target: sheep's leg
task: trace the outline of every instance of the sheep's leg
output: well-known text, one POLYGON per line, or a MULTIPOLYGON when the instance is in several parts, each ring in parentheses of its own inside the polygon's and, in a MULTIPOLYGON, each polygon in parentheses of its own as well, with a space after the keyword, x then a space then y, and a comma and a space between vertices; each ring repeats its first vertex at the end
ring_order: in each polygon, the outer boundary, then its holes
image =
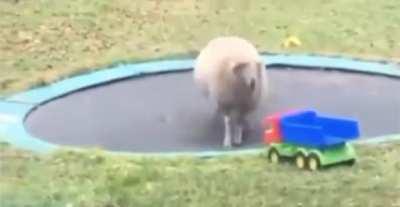
POLYGON ((232 147, 232 139, 233 125, 231 117, 230 117, 226 115, 225 114, 224 119, 225 131, 223 145, 224 147, 228 148, 232 147))
POLYGON ((234 140, 233 141, 235 145, 241 145, 242 141, 243 133, 243 126, 239 123, 238 122, 235 126, 234 140))

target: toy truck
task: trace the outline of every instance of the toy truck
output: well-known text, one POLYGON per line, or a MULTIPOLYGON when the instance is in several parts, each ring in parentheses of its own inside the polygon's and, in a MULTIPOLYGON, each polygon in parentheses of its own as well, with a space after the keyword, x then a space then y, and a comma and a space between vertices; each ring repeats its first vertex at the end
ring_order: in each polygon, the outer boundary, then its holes
POLYGON ((278 163, 283 158, 294 158, 297 167, 303 169, 308 169, 314 171, 325 166, 342 163, 354 164, 356 160, 356 154, 354 148, 349 142, 359 137, 359 130, 357 121, 345 118, 322 116, 318 115, 316 111, 312 110, 299 110, 275 114, 264 119, 264 127, 271 126, 264 131, 264 143, 271 145, 268 149, 268 159, 274 163, 278 163))

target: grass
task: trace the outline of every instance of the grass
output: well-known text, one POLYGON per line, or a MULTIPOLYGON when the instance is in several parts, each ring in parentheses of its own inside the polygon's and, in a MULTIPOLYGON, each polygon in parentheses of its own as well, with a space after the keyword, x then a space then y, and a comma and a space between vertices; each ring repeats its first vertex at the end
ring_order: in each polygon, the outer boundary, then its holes
MULTIPOLYGON (((278 52, 316 52, 326 54, 343 54, 368 58, 400 60, 400 2, 396 0, 375 1, 371 0, 312 0, 298 1, 286 0, 220 1, 208 0, 137 0, 133 1, 79 0, 62 1, 2 0, 0 6, 0 94, 6 94, 26 89, 33 86, 45 84, 79 73, 86 72, 117 62, 163 57, 173 54, 195 54, 209 39, 221 35, 239 35, 251 40, 261 51, 278 52), (281 43, 290 35, 298 36, 302 43, 300 47, 284 48, 281 43)), ((266 161, 265 155, 215 158, 206 160, 184 157, 166 160, 151 158, 125 157, 109 155, 97 150, 86 150, 82 152, 58 151, 50 155, 41 155, 16 149, 5 144, 0 145, 0 207, 34 207, 50 206, 75 207, 184 206, 343 206, 367 206, 400 207, 400 143, 392 145, 357 146, 361 161, 353 167, 337 167, 314 173, 297 170, 294 166, 289 164, 273 165, 266 161)))
POLYGON ((310 0, 298 2, 289 0, 276 1, 271 0, 238 1, 218 0, 191 0, 187 1, 177 0, 162 1, 158 0, 137 0, 133 1, 121 0, 117 2, 104 0, 75 0, 65 1, 43 0, 39 1, 21 0, 0 0, 0 95, 25 89, 32 86, 46 84, 69 76, 73 74, 110 64, 116 61, 146 59, 181 53, 195 53, 211 38, 221 35, 240 35, 254 42, 260 51, 281 52, 310 52, 347 54, 360 57, 394 59, 400 60, 400 43, 397 39, 400 35, 400 4, 398 0, 375 1, 371 0, 310 0), (282 48, 282 41, 289 35, 295 35, 303 42, 302 46, 295 48, 282 48))
POLYGON ((219 206, 245 206, 249 207, 272 206, 355 206, 366 207, 371 206, 396 207, 400 205, 400 159, 400 142, 391 145, 369 146, 356 146, 360 160, 354 167, 338 166, 318 172, 311 172, 299 170, 290 163, 275 165, 268 162, 265 154, 239 157, 225 157, 206 159, 184 157, 166 160, 151 158, 144 158, 110 155, 98 150, 90 150, 79 152, 62 150, 46 156, 18 150, 2 145, 0 155, 2 160, 0 180, 1 184, 0 197, 2 207, 25 206, 35 207, 52 206, 63 206, 86 207, 91 206, 106 207, 153 206, 219 206))

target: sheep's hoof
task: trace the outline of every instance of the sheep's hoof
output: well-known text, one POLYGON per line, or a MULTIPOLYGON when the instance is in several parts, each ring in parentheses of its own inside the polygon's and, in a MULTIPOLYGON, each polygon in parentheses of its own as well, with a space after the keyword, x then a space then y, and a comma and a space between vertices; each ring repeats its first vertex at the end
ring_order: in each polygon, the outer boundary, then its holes
POLYGON ((230 143, 225 143, 224 142, 223 147, 228 149, 231 148, 232 148, 232 144, 230 143))
POLYGON ((240 146, 242 144, 242 140, 234 140, 233 145, 236 146, 240 146))

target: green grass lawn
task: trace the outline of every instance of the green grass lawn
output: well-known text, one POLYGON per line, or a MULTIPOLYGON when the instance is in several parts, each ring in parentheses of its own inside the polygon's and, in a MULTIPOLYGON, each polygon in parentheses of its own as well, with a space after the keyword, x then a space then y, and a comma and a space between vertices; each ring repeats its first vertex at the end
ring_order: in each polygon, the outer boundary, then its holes
POLYGON ((192 54, 199 50, 211 38, 221 35, 237 35, 245 37, 255 43, 260 51, 283 52, 311 52, 343 54, 371 58, 400 59, 400 2, 396 0, 377 1, 373 0, 309 0, 303 1, 279 0, 230 1, 226 0, 170 0, 166 1, 156 0, 121 0, 117 2, 104 0, 75 0, 65 1, 43 0, 39 1, 25 0, 2 0, 0 6, 0 93, 22 90, 33 85, 48 83, 75 73, 107 65, 116 61, 145 59, 180 53, 192 54), (289 35, 295 35, 303 42, 301 47, 290 49, 282 48, 281 43, 289 35))
MULTIPOLYGON (((209 39, 221 35, 239 35, 251 40, 261 51, 280 52, 313 52, 327 54, 341 54, 367 58, 400 60, 400 0, 375 0, 256 0, 252 1, 204 0, 121 0, 117 1, 95 0, 18 0, 2 0, 0 4, 0 94, 6 94, 65 78, 73 74, 84 72, 120 61, 140 60, 163 57, 175 54, 195 54, 209 39), (303 44, 296 48, 282 48, 282 41, 289 35, 297 36, 303 44)), ((184 157, 169 160, 109 155, 97 150, 86 150, 82 152, 59 151, 51 155, 40 155, 15 149, 4 144, 0 148, 0 207, 41 207, 45 206, 70 207, 189 206, 247 206, 297 206, 361 206, 400 207, 400 143, 391 145, 356 146, 361 161, 353 167, 337 167, 314 173, 298 170, 291 164, 274 165, 268 163, 264 155, 202 159, 184 157)))
POLYGON ((396 207, 400 205, 400 143, 387 145, 356 147, 360 160, 354 167, 344 166, 337 166, 318 172, 300 171, 291 163, 276 165, 268 162, 265 154, 249 156, 225 157, 206 159, 182 157, 175 159, 165 159, 143 158, 109 155, 97 150, 89 150, 81 152, 61 151, 45 156, 16 150, 4 145, 0 148, 0 155, 2 160, 0 180, 0 207, 14 207, 28 206, 32 207, 55 206, 92 207, 183 206, 205 206, 209 207, 234 206, 258 207, 265 206, 316 206, 367 207, 371 206, 396 207))

